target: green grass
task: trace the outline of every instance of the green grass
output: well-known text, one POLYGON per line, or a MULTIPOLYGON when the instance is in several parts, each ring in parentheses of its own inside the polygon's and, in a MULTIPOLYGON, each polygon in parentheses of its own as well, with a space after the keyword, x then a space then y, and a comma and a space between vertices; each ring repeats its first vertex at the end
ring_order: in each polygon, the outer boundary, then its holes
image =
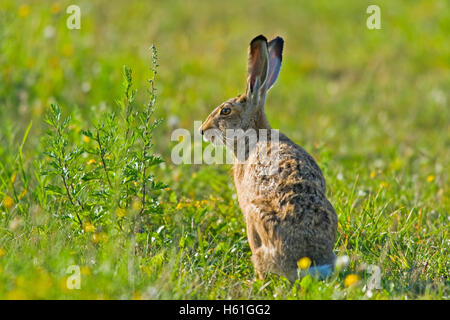
MULTIPOLYGON (((448 1, 376 1, 381 9, 381 30, 366 29, 366 8, 372 1, 247 1, 206 2, 188 1, 127 1, 123 3, 106 1, 77 1, 81 9, 81 30, 67 30, 65 8, 73 2, 3 0, 0 7, 0 299, 131 299, 136 298, 171 299, 449 299, 449 257, 450 69, 450 9, 448 1), (175 165, 170 161, 172 124, 168 119, 178 119, 178 126, 193 130, 193 120, 203 120, 214 106, 244 90, 247 46, 252 37, 262 33, 269 37, 280 35, 285 39, 284 59, 279 80, 268 96, 266 109, 270 123, 312 154, 324 172, 330 200, 336 210, 339 221, 336 254, 349 256, 351 264, 323 282, 307 276, 292 285, 284 279, 271 275, 263 283, 254 279, 243 218, 236 197, 229 165, 175 165), (169 188, 152 191, 147 203, 143 233, 134 233, 136 212, 140 212, 143 175, 135 174, 136 187, 124 196, 119 176, 123 173, 123 145, 104 138, 113 160, 107 164, 113 187, 109 188, 101 163, 101 152, 95 149, 95 135, 88 143, 83 130, 95 131, 103 122, 105 136, 124 136, 123 100, 123 64, 133 69, 133 88, 137 89, 134 106, 143 113, 149 100, 147 79, 151 77, 152 42, 158 49, 157 101, 152 119, 166 119, 153 131, 151 152, 164 158, 165 163, 151 166, 149 174, 169 188), (70 204, 58 175, 43 175, 50 162, 47 153, 58 146, 57 136, 45 121, 52 103, 61 105, 62 119, 71 116, 65 137, 68 150, 92 144, 90 153, 80 153, 72 164, 74 187, 85 209, 70 204), (368 297, 365 287, 370 278, 369 264, 381 268, 381 288, 368 297), (68 268, 73 264, 81 268, 81 290, 67 289, 68 268), (347 275, 356 274, 362 279, 351 287, 344 286, 347 275), (116 211, 119 201, 130 201, 126 211, 116 211), (89 181, 80 177, 91 171, 99 176, 89 181), (83 228, 75 221, 75 211, 81 215, 83 228), (113 111, 118 118, 106 121, 113 111), (87 162, 96 159, 95 168, 87 162)), ((142 150, 145 140, 139 123, 132 126, 136 136, 135 150, 142 150)))

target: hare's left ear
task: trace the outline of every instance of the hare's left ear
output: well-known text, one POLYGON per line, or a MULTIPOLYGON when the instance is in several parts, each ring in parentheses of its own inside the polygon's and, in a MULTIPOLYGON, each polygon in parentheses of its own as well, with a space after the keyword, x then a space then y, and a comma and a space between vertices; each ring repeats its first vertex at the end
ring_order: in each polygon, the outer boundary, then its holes
POLYGON ((259 35, 252 40, 250 44, 248 56, 247 73, 247 96, 252 99, 256 98, 256 101, 260 101, 259 100, 260 95, 265 92, 265 87, 268 74, 269 64, 269 59, 267 39, 263 35, 259 35))
POLYGON ((272 87, 276 80, 279 74, 282 60, 282 55, 284 40, 280 37, 276 37, 268 43, 269 57, 269 67, 266 87, 268 91, 272 87))

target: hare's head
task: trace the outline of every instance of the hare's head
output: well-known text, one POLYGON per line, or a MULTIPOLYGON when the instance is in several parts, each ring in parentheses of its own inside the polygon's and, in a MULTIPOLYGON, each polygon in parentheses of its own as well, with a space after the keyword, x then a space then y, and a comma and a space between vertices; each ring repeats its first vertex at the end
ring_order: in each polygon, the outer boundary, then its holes
POLYGON ((204 138, 216 144, 220 144, 224 143, 227 132, 241 130, 246 131, 250 129, 270 129, 264 111, 264 106, 266 93, 274 84, 279 74, 282 58, 283 38, 277 37, 268 43, 266 38, 261 34, 252 40, 249 47, 247 70, 247 87, 246 92, 224 102, 214 109, 200 127, 200 131, 204 138))

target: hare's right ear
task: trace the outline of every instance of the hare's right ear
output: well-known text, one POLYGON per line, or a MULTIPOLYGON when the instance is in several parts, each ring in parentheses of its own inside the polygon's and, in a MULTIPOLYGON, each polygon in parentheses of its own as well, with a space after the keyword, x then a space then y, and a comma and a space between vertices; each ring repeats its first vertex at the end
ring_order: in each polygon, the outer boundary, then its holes
POLYGON ((268 48, 267 39, 263 35, 259 35, 252 40, 250 44, 248 56, 247 73, 247 96, 256 102, 259 101, 259 97, 266 91, 266 82, 268 74, 269 63, 268 54, 268 48))
POLYGON ((283 49, 284 41, 281 37, 276 37, 268 43, 269 57, 269 66, 267 82, 266 86, 268 91, 272 87, 276 80, 279 74, 282 60, 282 53, 283 49))

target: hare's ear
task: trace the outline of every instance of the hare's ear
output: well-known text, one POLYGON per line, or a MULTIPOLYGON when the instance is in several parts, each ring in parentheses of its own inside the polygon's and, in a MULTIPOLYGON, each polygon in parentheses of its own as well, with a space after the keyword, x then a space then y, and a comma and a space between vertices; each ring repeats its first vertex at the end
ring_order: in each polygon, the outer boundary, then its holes
POLYGON ((257 98, 258 101, 260 96, 265 90, 265 86, 268 73, 268 48, 267 39, 263 35, 259 35, 252 40, 249 47, 247 70, 247 96, 251 98, 257 98))
POLYGON ((281 37, 276 37, 268 43, 269 57, 269 66, 268 73, 267 82, 266 86, 268 91, 272 87, 276 80, 279 74, 282 60, 282 53, 283 49, 284 41, 281 37))

